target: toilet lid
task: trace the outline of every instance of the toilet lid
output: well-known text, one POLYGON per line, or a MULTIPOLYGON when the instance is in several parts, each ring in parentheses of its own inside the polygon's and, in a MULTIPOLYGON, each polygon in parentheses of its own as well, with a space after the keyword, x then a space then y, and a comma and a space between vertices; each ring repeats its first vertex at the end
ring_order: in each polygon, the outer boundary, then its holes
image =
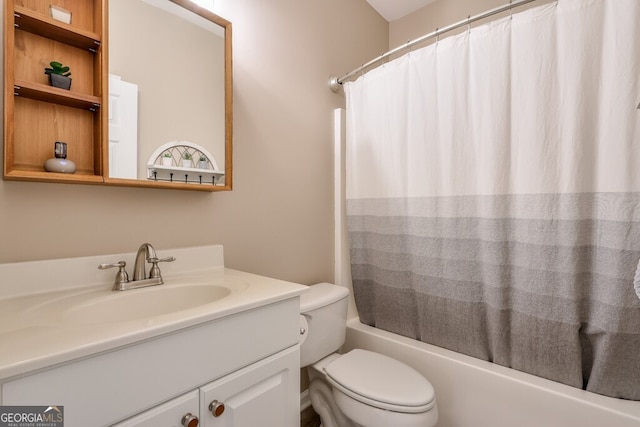
POLYGON ((401 412, 419 413, 431 409, 435 400, 434 390, 430 382, 417 371, 401 362, 380 354, 360 349, 356 349, 344 355, 328 365, 325 369, 328 378, 332 385, 353 398, 379 408, 401 412))

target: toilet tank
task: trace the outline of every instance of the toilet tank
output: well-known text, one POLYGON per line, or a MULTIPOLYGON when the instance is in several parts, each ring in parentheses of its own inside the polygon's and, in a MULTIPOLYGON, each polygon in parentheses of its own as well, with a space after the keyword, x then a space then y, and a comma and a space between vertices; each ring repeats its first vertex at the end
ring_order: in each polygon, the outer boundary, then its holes
POLYGON ((310 286, 309 290, 300 296, 301 314, 301 329, 305 329, 300 341, 301 367, 308 366, 337 351, 345 341, 348 300, 349 292, 346 288, 328 283, 322 283, 310 286))

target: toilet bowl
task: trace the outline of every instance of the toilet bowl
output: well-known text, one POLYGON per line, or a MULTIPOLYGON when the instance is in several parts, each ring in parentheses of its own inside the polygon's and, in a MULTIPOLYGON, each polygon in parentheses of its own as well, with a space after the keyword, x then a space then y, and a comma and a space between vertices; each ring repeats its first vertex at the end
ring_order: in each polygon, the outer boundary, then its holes
POLYGON ((312 405, 321 418, 323 427, 431 427, 436 425, 438 416, 434 390, 430 382, 414 369, 390 357, 366 350, 356 349, 342 355, 335 352, 344 344, 346 329, 346 317, 349 293, 346 288, 326 283, 311 286, 309 291, 301 296, 301 365, 309 367, 310 386, 309 391, 312 405))

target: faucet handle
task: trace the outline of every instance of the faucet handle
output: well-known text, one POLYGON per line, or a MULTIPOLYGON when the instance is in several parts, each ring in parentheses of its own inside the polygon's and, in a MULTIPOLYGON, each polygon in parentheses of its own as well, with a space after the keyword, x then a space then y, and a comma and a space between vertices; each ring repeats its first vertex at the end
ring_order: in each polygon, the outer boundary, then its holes
POLYGON ((155 257, 153 258, 148 258, 147 261, 152 264, 152 266, 149 272, 149 278, 160 278, 161 276, 160 270, 158 266, 158 263, 163 262, 171 262, 175 261, 175 257, 171 256, 165 258, 159 259, 155 257))
POLYGON ((129 282, 129 278, 125 268, 127 263, 124 261, 119 261, 115 263, 111 263, 101 264, 97 267, 102 270, 112 268, 119 268, 119 270, 116 274, 115 279, 115 283, 116 287, 119 285, 129 282))

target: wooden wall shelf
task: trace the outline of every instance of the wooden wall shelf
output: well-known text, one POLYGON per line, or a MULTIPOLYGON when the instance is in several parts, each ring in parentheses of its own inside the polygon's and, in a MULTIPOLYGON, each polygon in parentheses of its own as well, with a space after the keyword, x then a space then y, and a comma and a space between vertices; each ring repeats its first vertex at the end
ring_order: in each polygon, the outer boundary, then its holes
POLYGON ((4 0, 4 127, 4 178, 10 180, 96 184, 104 183, 104 144, 107 139, 105 99, 107 95, 106 62, 106 0, 56 0, 54 4, 72 12, 71 24, 56 21, 48 15, 50 2, 29 0, 4 0), (55 141, 67 142, 69 159, 76 164, 77 169, 74 174, 46 172, 43 165, 53 154, 55 141), (53 60, 71 67, 73 81, 71 91, 50 86, 44 69, 53 60))
POLYGON ((29 181, 38 182, 60 182, 94 184, 102 184, 103 180, 101 176, 82 174, 81 173, 69 174, 51 172, 31 171, 16 169, 5 174, 5 179, 8 180, 29 181))
POLYGON ((101 98, 95 96, 76 93, 66 90, 28 81, 16 79, 14 85, 14 95, 21 96, 32 99, 91 111, 97 111, 101 105, 101 98))
POLYGON ((55 20, 47 16, 16 5, 14 9, 14 18, 16 28, 26 31, 76 47, 94 52, 98 49, 101 43, 101 37, 96 33, 90 32, 79 29, 75 29, 70 25, 55 20))

